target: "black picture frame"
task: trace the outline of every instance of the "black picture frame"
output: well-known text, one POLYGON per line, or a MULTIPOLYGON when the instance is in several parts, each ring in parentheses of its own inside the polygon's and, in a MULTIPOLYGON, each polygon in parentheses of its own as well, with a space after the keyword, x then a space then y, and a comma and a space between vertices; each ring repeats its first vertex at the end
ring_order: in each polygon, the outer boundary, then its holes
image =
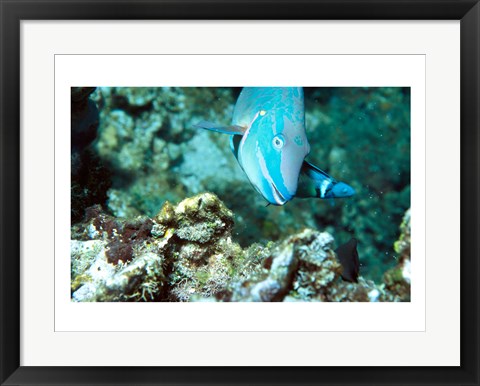
POLYGON ((28 1, 0 0, 1 23, 1 128, 0 135, 1 157, 0 172, 1 224, 0 229, 1 299, 0 308, 1 320, 0 377, 1 385, 135 384, 182 385, 214 384, 277 385, 347 385, 363 384, 374 385, 426 384, 445 385, 479 385, 479 251, 478 234, 479 157, 480 79, 480 6, 477 0, 326 0, 260 0, 256 1, 242 0, 177 0, 121 1, 58 1, 42 0, 28 1), (305 20, 309 19, 352 20, 460 20, 461 28, 461 366, 457 367, 124 367, 20 367, 20 109, 20 20, 123 20, 172 19, 262 19, 305 20))

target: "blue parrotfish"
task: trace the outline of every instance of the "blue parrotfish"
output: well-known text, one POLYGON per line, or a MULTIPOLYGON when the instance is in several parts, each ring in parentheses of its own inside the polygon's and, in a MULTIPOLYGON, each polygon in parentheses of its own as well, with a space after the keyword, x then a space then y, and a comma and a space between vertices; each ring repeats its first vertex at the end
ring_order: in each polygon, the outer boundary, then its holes
POLYGON ((226 127, 205 121, 199 122, 195 127, 231 135, 230 144, 233 153, 254 188, 272 205, 282 205, 296 197, 315 197, 325 199, 351 196, 355 193, 354 189, 345 183, 337 181, 326 173, 304 159, 311 152, 305 129, 305 114, 303 88, 299 87, 244 87, 241 92, 234 109, 232 124, 226 127))

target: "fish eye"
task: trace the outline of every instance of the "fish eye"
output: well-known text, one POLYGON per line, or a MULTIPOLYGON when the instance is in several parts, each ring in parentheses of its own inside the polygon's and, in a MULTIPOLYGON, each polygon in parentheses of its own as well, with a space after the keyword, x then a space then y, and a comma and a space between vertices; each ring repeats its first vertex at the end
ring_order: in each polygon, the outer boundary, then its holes
POLYGON ((285 143, 285 139, 284 139, 283 135, 279 134, 275 136, 274 135, 272 142, 274 148, 279 149, 283 148, 283 147, 285 143))

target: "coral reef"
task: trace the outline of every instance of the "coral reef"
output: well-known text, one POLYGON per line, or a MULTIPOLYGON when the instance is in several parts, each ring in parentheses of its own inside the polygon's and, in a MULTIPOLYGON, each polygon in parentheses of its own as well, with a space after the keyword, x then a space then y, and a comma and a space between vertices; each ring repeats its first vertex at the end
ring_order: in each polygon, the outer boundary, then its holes
MULTIPOLYGON (((231 123, 233 107, 241 88, 171 87, 97 87, 72 89, 72 105, 83 106, 85 119, 72 120, 72 141, 84 150, 80 153, 72 149, 72 224, 82 221, 86 208, 98 204, 116 218, 155 217, 166 201, 173 202, 207 191, 214 193, 235 213, 235 224, 232 230, 232 241, 239 243, 244 252, 251 244, 283 240, 302 231, 305 227, 324 230, 338 240, 358 239, 364 279, 382 282, 385 271, 396 266, 399 254, 391 248, 397 236, 397 226, 410 203, 410 88, 380 87, 305 88, 306 127, 311 149, 307 159, 341 180, 348 181, 358 193, 353 197, 333 203, 314 199, 296 199, 282 207, 266 206, 264 200, 249 183, 230 150, 228 136, 193 128, 195 124, 204 120, 226 125, 231 123), (92 120, 94 109, 97 113, 98 128, 86 130, 83 122, 92 120)), ((154 233, 162 227, 154 224, 154 233)))
MULTIPOLYGON (((72 301, 251 301, 255 302, 292 301, 405 301, 404 289, 398 281, 392 281, 391 276, 386 275, 386 283, 377 284, 360 276, 357 284, 341 280, 342 266, 335 254, 333 237, 328 233, 307 228, 278 242, 270 242, 265 245, 254 244, 244 249, 232 240, 234 215, 215 194, 203 193, 183 200, 176 207, 167 201, 156 216, 149 218, 144 216, 129 220, 117 218, 105 213, 99 205, 88 208, 84 221, 72 227, 71 255, 72 301)), ((400 263, 405 271, 405 262, 409 260, 409 216, 402 225, 402 235, 395 246, 402 257, 400 263)))
MULTIPOLYGON (((232 114, 234 100, 230 89, 214 88, 180 88, 174 87, 152 88, 114 88, 99 88, 93 96, 100 108, 100 118, 102 123, 99 128, 99 137, 95 146, 99 156, 114 172, 113 185, 108 194, 108 210, 116 216, 129 218, 144 214, 151 216, 155 215, 166 201, 176 201, 190 194, 202 192, 218 174, 218 169, 230 164, 234 166, 235 162, 229 160, 228 138, 219 138, 225 142, 220 147, 207 132, 197 136, 198 131, 192 127, 201 119, 232 114), (212 165, 211 168, 201 166, 212 165)), ((230 166, 225 174, 230 175, 230 166)))
POLYGON ((411 238, 410 217, 410 208, 405 214, 400 229, 400 238, 395 242, 394 247, 395 251, 398 255, 398 262, 396 266, 385 273, 384 278, 384 282, 386 283, 386 287, 398 300, 405 301, 410 301, 411 276, 410 251, 411 238))

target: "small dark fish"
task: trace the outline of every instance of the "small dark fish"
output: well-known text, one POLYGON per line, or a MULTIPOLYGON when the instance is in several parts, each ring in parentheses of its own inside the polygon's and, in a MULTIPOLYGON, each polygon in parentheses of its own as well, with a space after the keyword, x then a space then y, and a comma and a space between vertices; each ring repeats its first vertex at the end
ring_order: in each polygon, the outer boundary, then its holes
POLYGON ((354 237, 351 240, 344 244, 338 247, 335 251, 338 259, 342 265, 343 271, 341 275, 344 281, 353 282, 358 283, 359 269, 360 264, 359 262, 359 258, 357 250, 357 241, 354 237))

